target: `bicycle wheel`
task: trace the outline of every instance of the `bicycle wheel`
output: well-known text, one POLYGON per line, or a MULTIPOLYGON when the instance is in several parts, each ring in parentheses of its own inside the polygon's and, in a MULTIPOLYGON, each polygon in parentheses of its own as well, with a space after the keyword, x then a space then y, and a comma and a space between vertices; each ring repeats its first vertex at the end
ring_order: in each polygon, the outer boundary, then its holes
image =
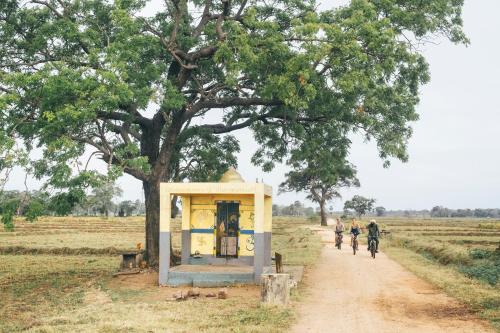
POLYGON ((375 259, 376 253, 376 248, 374 243, 372 241, 371 246, 371 255, 373 259, 375 259))

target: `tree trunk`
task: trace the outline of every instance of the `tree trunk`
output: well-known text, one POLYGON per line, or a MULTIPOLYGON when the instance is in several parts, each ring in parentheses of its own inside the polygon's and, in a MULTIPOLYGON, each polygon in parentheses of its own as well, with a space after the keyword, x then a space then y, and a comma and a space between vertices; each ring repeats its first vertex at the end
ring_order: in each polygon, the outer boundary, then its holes
POLYGON ((322 200, 319 202, 320 208, 321 226, 327 226, 327 216, 325 207, 326 203, 324 200, 322 200))
POLYGON ((146 259, 150 267, 158 267, 159 263, 159 232, 160 210, 159 206, 160 202, 160 181, 152 182, 143 181, 143 186, 145 197, 145 202, 146 220, 145 225, 146 235, 146 259))
POLYGON ((160 111, 155 114, 150 125, 142 127, 143 131, 141 139, 141 156, 148 156, 148 161, 152 168, 151 174, 148 179, 143 181, 143 185, 145 197, 146 219, 146 259, 150 267, 159 267, 159 235, 160 213, 160 181, 170 181, 169 168, 177 137, 183 125, 183 117, 181 112, 174 113, 171 124, 163 141, 160 147, 160 141, 165 122, 164 113, 160 111))

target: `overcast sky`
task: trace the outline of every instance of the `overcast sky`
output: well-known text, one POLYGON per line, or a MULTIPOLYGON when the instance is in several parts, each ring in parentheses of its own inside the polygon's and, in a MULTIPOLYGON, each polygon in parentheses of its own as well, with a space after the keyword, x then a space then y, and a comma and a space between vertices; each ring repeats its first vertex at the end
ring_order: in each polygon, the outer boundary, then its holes
MULTIPOLYGON (((418 108, 420 119, 414 126, 414 134, 409 145, 410 160, 406 164, 394 160, 390 168, 384 169, 374 144, 355 138, 350 158, 357 167, 362 188, 343 191, 343 199, 349 199, 354 193, 376 198, 378 204, 390 209, 429 209, 436 204, 452 208, 485 208, 500 207, 500 109, 498 100, 500 93, 500 47, 499 43, 500 23, 497 16, 500 11, 500 0, 468 0, 464 10, 465 30, 472 43, 469 47, 459 46, 447 42, 425 46, 424 53, 430 65, 431 82, 421 89, 421 102, 418 108)), ((276 191, 286 172, 285 166, 278 166, 272 173, 264 173, 249 161, 255 149, 255 144, 249 131, 234 132, 240 140, 239 171, 245 180, 253 182, 257 178, 272 186, 275 192, 274 203, 287 204, 296 200, 304 200, 305 194, 288 193, 277 196, 276 191)), ((118 180, 126 199, 143 199, 142 185, 129 175, 118 180)), ((6 188, 24 189, 22 173, 16 170, 6 188)), ((338 4, 338 0, 323 1, 323 8, 338 4)), ((333 206, 339 210, 343 205, 342 200, 337 200, 333 206)), ((36 188, 36 182, 30 182, 31 189, 36 188)))

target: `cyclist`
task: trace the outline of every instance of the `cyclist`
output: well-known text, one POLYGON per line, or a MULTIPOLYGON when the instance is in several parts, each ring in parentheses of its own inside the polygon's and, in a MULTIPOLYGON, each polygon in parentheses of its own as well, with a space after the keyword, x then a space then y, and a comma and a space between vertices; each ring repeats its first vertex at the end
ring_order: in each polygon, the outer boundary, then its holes
POLYGON ((358 236, 361 232, 361 228, 358 222, 353 218, 350 230, 351 238, 351 248, 353 245, 353 241, 354 237, 358 236))
MULTIPOLYGON (((379 228, 375 220, 373 218, 367 226, 368 232, 368 243, 369 245, 370 239, 374 239, 376 243, 376 252, 378 253, 379 238, 380 234, 379 228)), ((368 245, 368 252, 370 250, 368 245)))
POLYGON ((342 234, 345 229, 345 227, 344 225, 338 217, 336 220, 335 231, 336 237, 339 237, 340 239, 341 242, 342 240, 342 234))

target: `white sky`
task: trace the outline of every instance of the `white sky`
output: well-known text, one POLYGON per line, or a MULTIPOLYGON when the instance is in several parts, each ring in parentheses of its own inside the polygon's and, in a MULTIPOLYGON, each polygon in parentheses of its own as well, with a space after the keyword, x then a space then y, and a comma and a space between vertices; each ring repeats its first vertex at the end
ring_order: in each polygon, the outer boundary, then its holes
MULTIPOLYGON (((439 45, 428 45, 424 51, 431 69, 431 82, 422 89, 421 100, 418 110, 421 118, 414 126, 414 134, 409 145, 410 161, 406 163, 394 161, 390 168, 384 169, 373 142, 367 144, 356 138, 351 153, 351 160, 358 168, 358 175, 362 185, 360 189, 343 191, 344 198, 348 199, 355 194, 360 194, 378 199, 376 203, 390 209, 429 209, 436 204, 453 208, 485 208, 500 207, 500 115, 498 102, 494 99, 500 94, 500 47, 498 43, 500 31, 500 20, 496 17, 500 11, 500 0, 468 0, 465 5, 464 14, 465 30, 472 43, 469 47, 457 46, 444 41, 439 45)), ((239 170, 245 180, 253 182, 257 178, 271 185, 275 191, 274 202, 285 205, 296 200, 304 200, 305 194, 287 193, 278 196, 276 192, 279 184, 283 181, 286 168, 280 165, 272 173, 265 173, 251 164, 250 159, 255 149, 255 144, 248 129, 233 133, 240 139, 239 170)), ((123 197, 127 199, 143 199, 141 183, 130 176, 123 176, 118 183, 124 191, 123 197)), ((24 175, 16 169, 6 189, 24 189, 24 175)), ((338 1, 324 1, 323 8, 341 3, 338 1)), ((337 200, 333 206, 339 210, 343 205, 342 200, 337 200)), ((30 189, 37 188, 37 183, 33 181, 29 184, 30 189)))

